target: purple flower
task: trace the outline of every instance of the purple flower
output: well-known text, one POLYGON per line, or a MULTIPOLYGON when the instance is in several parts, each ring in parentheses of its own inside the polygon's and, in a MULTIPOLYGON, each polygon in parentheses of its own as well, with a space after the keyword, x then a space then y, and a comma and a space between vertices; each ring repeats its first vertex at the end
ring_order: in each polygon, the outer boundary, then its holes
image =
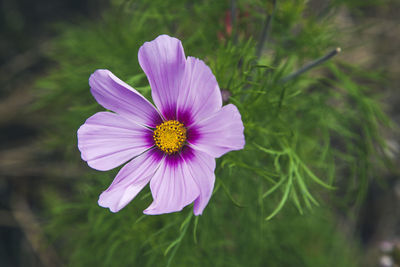
POLYGON ((78 130, 78 144, 82 159, 86 161, 90 167, 102 171, 110 170, 130 160, 119 172, 110 186, 100 196, 98 202, 100 206, 109 208, 113 212, 117 212, 130 202, 143 188, 149 182, 154 202, 143 212, 147 214, 161 214, 179 211, 194 201, 194 215, 201 215, 212 194, 215 178, 215 159, 232 150, 243 149, 245 142, 243 132, 244 128, 239 111, 234 105, 230 104, 223 107, 220 90, 216 80, 209 67, 201 60, 191 57, 186 58, 180 40, 162 34, 151 42, 146 42, 139 50, 138 56, 140 65, 146 74, 152 89, 152 95, 156 108, 138 92, 107 70, 96 70, 89 78, 91 92, 98 103, 112 112, 99 112, 90 117, 78 130))

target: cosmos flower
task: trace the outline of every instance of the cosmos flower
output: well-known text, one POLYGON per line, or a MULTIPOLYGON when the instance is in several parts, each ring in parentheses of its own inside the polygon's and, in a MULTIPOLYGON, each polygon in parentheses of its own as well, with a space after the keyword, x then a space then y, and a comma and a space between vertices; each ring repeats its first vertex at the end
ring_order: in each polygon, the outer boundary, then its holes
POLYGON ((138 92, 108 70, 101 69, 94 72, 89 79, 92 94, 98 103, 109 111, 99 112, 88 118, 78 131, 78 146, 83 160, 96 170, 105 171, 115 168, 129 161, 119 172, 109 187, 99 197, 98 204, 109 209, 116 213, 124 207, 149 183, 153 199, 152 203, 143 213, 148 214, 161 214, 179 211, 194 201, 194 215, 201 214, 208 203, 213 190, 215 178, 215 159, 230 151, 243 149, 245 142, 243 132, 244 128, 239 111, 232 103, 223 107, 220 90, 216 80, 210 69, 203 61, 193 57, 186 57, 181 43, 178 39, 166 35, 162 35, 150 42, 146 42, 139 50, 138 56, 140 65, 146 74, 152 90, 152 97, 156 108, 138 92))

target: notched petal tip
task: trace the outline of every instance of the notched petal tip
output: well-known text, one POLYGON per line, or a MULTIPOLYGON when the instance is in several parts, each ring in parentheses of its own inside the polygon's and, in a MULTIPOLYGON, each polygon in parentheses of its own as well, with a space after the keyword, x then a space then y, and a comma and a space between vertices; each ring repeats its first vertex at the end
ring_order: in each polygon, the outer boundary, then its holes
POLYGON ((85 124, 84 124, 82 125, 81 125, 77 132, 78 148, 80 152, 81 159, 86 162, 86 164, 91 168, 100 171, 106 171, 110 170, 110 168, 106 168, 106 166, 97 166, 96 164, 92 164, 92 163, 89 156, 87 154, 87 150, 85 150, 83 143, 83 133, 85 130, 85 124))
POLYGON ((82 160, 87 161, 87 157, 85 155, 84 150, 82 146, 81 135, 82 131, 84 131, 83 128, 85 124, 82 124, 77 131, 77 145, 81 155, 82 160))
POLYGON ((159 215, 173 213, 182 211, 184 207, 182 207, 182 208, 174 210, 159 210, 156 208, 148 208, 143 211, 143 214, 148 215, 159 215))
POLYGON ((198 212, 194 211, 193 211, 195 216, 201 216, 203 212, 204 211, 196 211, 198 212))
POLYGON ((104 208, 108 208, 110 212, 115 213, 116 213, 121 209, 114 209, 114 208, 109 206, 108 204, 104 203, 104 202, 101 198, 101 194, 98 200, 98 204, 99 206, 104 208))
POLYGON ((232 110, 232 114, 233 114, 232 119, 235 123, 235 126, 234 126, 237 132, 241 134, 241 138, 242 139, 238 138, 238 150, 243 149, 245 145, 245 140, 244 129, 245 129, 243 124, 242 117, 238 109, 235 105, 231 104, 228 104, 226 107, 232 110))
MULTIPOLYGON (((100 171, 108 171, 112 169, 114 168, 104 167, 106 166, 102 167, 101 165, 98 165, 91 161, 85 160, 88 166, 93 169, 100 171)), ((83 159, 82 152, 81 154, 81 158, 83 159)))
POLYGON ((106 81, 111 80, 115 81, 120 79, 114 75, 113 74, 110 70, 104 69, 97 69, 91 74, 89 78, 89 82, 90 90, 92 94, 96 98, 95 94, 96 94, 97 87, 106 83, 106 81))
POLYGON ((89 82, 93 81, 100 76, 104 76, 109 74, 110 73, 112 72, 107 69, 98 69, 96 70, 91 74, 89 78, 89 82))
POLYGON ((139 54, 140 56, 140 51, 144 49, 146 46, 150 46, 150 45, 158 43, 162 44, 167 42, 171 42, 181 44, 181 41, 178 39, 174 37, 172 37, 166 34, 162 34, 153 39, 154 40, 144 42, 142 46, 139 49, 138 55, 139 54))
POLYGON ((98 69, 90 75, 89 80, 89 86, 94 87, 96 82, 100 83, 104 83, 105 81, 109 80, 114 82, 120 86, 136 94, 139 93, 129 85, 123 81, 110 71, 111 70, 105 69, 98 69))
POLYGON ((119 207, 119 208, 114 205, 113 204, 110 200, 105 199, 105 194, 107 190, 100 194, 98 201, 97 199, 97 203, 100 207, 104 208, 109 209, 110 212, 115 213, 116 213, 122 209, 124 207, 119 207))

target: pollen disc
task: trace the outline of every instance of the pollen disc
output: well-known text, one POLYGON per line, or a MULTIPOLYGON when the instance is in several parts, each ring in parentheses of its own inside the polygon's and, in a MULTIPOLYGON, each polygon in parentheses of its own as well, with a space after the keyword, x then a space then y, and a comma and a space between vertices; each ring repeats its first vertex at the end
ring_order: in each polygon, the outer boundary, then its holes
POLYGON ((175 120, 170 120, 165 122, 164 122, 156 127, 154 131, 153 136, 155 144, 159 149, 168 154, 172 154, 178 152, 182 148, 185 143, 186 139, 186 133, 187 131, 183 124, 175 120))

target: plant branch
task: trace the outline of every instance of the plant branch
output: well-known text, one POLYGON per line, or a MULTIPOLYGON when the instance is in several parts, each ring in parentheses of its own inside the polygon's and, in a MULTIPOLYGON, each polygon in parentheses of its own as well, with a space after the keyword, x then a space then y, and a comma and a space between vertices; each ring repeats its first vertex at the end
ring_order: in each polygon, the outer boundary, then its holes
POLYGON ((337 54, 341 52, 341 48, 338 47, 330 52, 324 56, 304 66, 300 69, 293 73, 285 77, 280 80, 281 83, 284 83, 290 80, 295 78, 305 72, 323 63, 331 58, 337 54))
POLYGON ((275 12, 276 6, 276 0, 273 0, 273 5, 271 13, 266 17, 263 29, 262 30, 260 40, 258 43, 256 53, 257 58, 260 58, 263 47, 264 47, 264 43, 267 41, 269 32, 271 26, 271 22, 275 12))
POLYGON ((231 0, 231 16, 232 32, 232 36, 233 44, 237 45, 237 34, 236 11, 236 0, 231 0))

